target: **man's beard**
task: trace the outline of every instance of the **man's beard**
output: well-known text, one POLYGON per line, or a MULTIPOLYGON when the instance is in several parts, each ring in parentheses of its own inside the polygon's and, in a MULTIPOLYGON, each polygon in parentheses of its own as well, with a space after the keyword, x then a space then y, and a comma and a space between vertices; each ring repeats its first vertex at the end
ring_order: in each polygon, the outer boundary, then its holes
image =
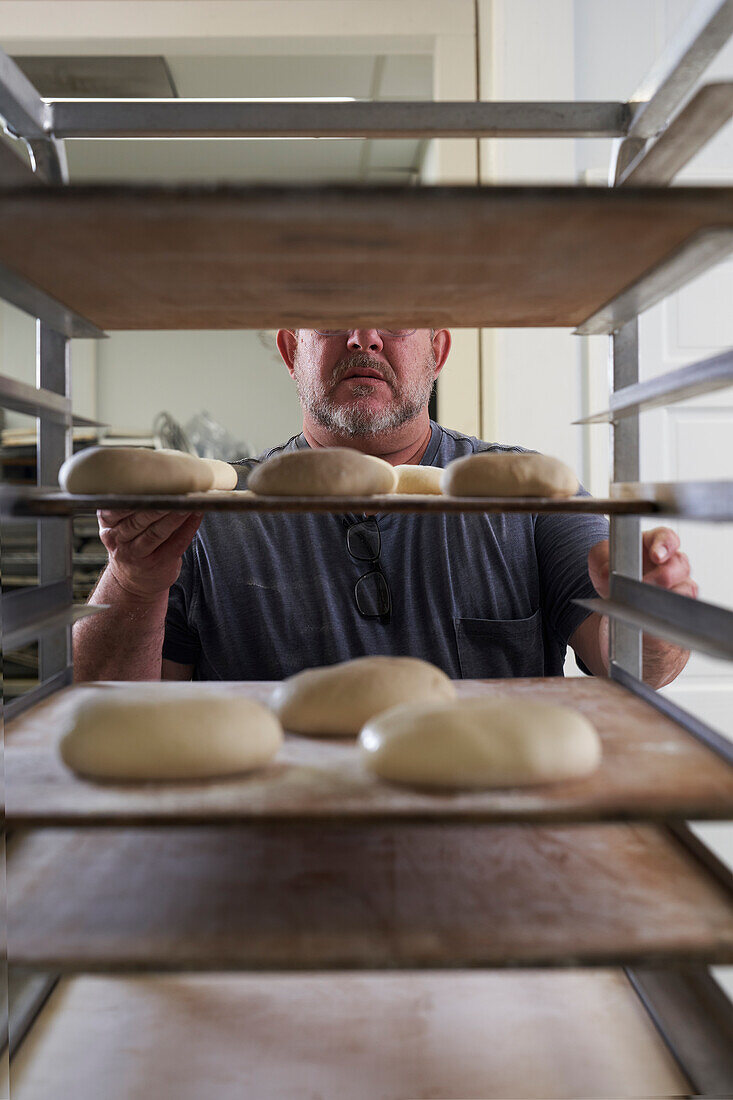
POLYGON ((418 415, 428 403, 434 382, 435 356, 431 346, 422 372, 400 389, 389 406, 379 410, 365 408, 357 399, 373 394, 375 386, 367 383, 353 386, 353 401, 335 402, 331 396, 335 387, 351 370, 370 369, 377 371, 394 390, 396 377, 390 367, 361 351, 340 360, 327 383, 298 370, 298 353, 294 362, 294 376, 300 402, 317 423, 330 431, 352 437, 375 435, 394 430, 418 415))

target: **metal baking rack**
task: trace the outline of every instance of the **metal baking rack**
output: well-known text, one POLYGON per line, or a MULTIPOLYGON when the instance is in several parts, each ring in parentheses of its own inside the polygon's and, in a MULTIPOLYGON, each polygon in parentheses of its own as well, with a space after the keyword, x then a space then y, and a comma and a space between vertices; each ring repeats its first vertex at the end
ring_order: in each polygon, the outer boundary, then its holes
MULTIPOLYGON (((69 186, 63 144, 66 137, 267 136, 463 137, 617 137, 610 191, 595 190, 594 201, 617 201, 617 188, 650 202, 733 114, 733 82, 710 84, 689 93, 733 30, 733 0, 702 0, 683 30, 629 102, 268 104, 179 100, 157 102, 44 100, 10 59, 0 52, 0 113, 7 133, 28 146, 32 171, 0 143, 0 201, 18 214, 85 199, 85 189, 69 186)), ((611 296, 582 318, 560 315, 540 323, 531 315, 524 323, 577 324, 577 333, 610 335, 612 371, 610 407, 582 422, 609 422, 613 429, 611 500, 601 502, 610 515, 611 569, 609 600, 593 601, 593 609, 611 615, 611 679, 676 722, 730 765, 733 747, 714 730, 645 686, 641 678, 641 628, 653 628, 730 659, 733 612, 641 584, 640 514, 655 514, 733 520, 730 482, 647 487, 639 484, 639 411, 732 384, 733 352, 639 383, 638 314, 727 255, 733 247, 733 210, 729 190, 709 189, 711 199, 729 215, 696 226, 641 272, 630 270, 611 296)), ((71 621, 91 610, 72 606, 71 514, 77 509, 94 508, 101 500, 76 501, 54 491, 58 470, 70 451, 72 416, 68 344, 70 337, 103 338, 101 318, 78 307, 74 295, 55 294, 24 272, 11 238, 17 216, 0 229, 0 295, 36 318, 37 388, 0 376, 0 404, 38 418, 38 490, 24 494, 6 492, 1 501, 3 522, 36 515, 38 526, 39 586, 3 597, 4 643, 33 636, 39 640, 40 684, 5 708, 5 718, 15 717, 72 682, 71 621)), ((640 966, 627 971, 632 984, 698 1095, 720 1095, 733 1089, 730 1043, 733 1012, 704 968, 656 971, 640 966)), ((15 1051, 54 981, 44 974, 22 983, 10 1023, 10 1047, 15 1051)), ((363 210, 386 202, 425 203, 425 193, 384 194, 352 189, 363 210)), ((467 197, 490 211, 494 188, 442 188, 444 208, 467 197)), ((730 886, 728 875, 688 833, 683 842, 716 881, 730 886)), ((50 215, 47 233, 29 234, 28 243, 52 260, 59 249, 50 215)), ((553 188, 494 189, 520 202, 540 202, 553 188)), ((165 209, 189 198, 195 189, 163 188, 155 199, 165 209)), ((352 303, 335 294, 328 303, 335 320, 354 317, 352 303)), ((288 323, 309 320, 306 302, 290 303, 288 323)), ((277 189, 257 189, 259 207, 284 199, 277 189)), ((416 320, 418 297, 402 306, 407 320, 416 320)), ((569 202, 587 203, 589 189, 579 188, 569 202)), ((248 323, 270 324, 262 306, 248 323)), ((318 508, 343 510, 343 500, 318 503, 318 508)), ((502 320, 482 315, 471 322, 493 326, 502 320)), ((597 510, 597 502, 582 498, 578 510, 597 510)), ((146 498, 146 505, 169 507, 170 501, 146 498)), ((414 501, 412 511, 439 508, 414 501)), ((351 190, 339 187, 348 211, 351 190)), ((372 301, 363 312, 380 320, 372 301)), ((312 502, 293 502, 294 509, 314 507, 312 502)), ((117 188, 136 200, 136 188, 117 188)), ((216 507, 232 506, 221 496, 216 507)), ((281 507, 267 500, 258 507, 281 507)))

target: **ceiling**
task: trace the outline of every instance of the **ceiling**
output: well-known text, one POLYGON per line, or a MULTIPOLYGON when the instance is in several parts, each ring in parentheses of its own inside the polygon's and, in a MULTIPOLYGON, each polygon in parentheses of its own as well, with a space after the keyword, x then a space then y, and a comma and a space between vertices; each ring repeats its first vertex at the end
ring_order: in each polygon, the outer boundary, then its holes
MULTIPOLYGON (((368 100, 433 99, 433 60, 430 53, 344 53, 339 54, 207 56, 177 54, 170 56, 125 56, 25 55, 14 58, 45 97, 104 97, 261 98, 346 97, 368 100)), ((240 181, 409 183, 418 179, 427 143, 419 140, 351 139, 287 139, 163 139, 67 140, 66 145, 71 182, 102 180, 209 182, 219 180, 240 181)))

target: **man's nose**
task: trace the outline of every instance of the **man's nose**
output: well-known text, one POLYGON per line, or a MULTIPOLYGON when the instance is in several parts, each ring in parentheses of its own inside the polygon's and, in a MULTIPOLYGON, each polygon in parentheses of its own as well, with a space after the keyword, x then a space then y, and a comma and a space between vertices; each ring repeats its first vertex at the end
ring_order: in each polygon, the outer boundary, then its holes
POLYGON ((378 330, 374 329, 368 330, 352 330, 349 334, 347 341, 347 347, 351 350, 356 351, 360 350, 381 351, 383 347, 383 342, 378 330))

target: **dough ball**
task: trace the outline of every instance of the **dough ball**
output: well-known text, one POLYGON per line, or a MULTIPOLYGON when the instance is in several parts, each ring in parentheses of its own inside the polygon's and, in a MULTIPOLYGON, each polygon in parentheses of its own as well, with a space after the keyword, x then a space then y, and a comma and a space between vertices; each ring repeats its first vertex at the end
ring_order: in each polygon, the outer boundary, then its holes
POLYGON ((364 763, 369 770, 383 779, 418 786, 484 788, 539 784, 587 776, 598 767, 601 757, 600 738, 591 723, 574 709, 516 699, 494 700, 473 698, 445 704, 423 702, 395 707, 369 721, 359 734, 364 763))
POLYGON ((174 494, 206 491, 213 487, 213 473, 206 461, 184 452, 158 451, 143 448, 123 447, 93 447, 82 450, 64 463, 59 472, 59 484, 66 492, 78 494, 174 494))
POLYGON ((275 455, 254 469, 248 479, 247 487, 262 495, 312 496, 337 496, 385 494, 393 491, 397 479, 393 467, 386 461, 350 448, 315 448, 275 455))
POLYGON ((399 494, 441 494, 441 481, 443 469, 439 467, 405 464, 394 467, 397 477, 397 485, 394 491, 399 494))
MULTIPOLYGON (((203 463, 209 468, 212 476, 212 483, 210 488, 216 490, 231 490, 236 488, 238 481, 237 470, 228 462, 217 459, 196 457, 198 462, 203 463)), ((179 455, 183 452, 172 449, 162 448, 156 450, 156 454, 179 455)))
POLYGON ((275 715, 265 706, 241 696, 198 685, 162 685, 149 684, 85 689, 58 747, 65 765, 84 776, 109 780, 181 780, 204 779, 246 772, 264 765, 274 757, 282 742, 282 729, 275 715))
POLYGON ((232 490, 236 488, 238 481, 238 476, 236 470, 230 463, 216 459, 203 458, 199 461, 206 463, 212 473, 213 481, 211 488, 217 490, 232 490))
POLYGON ((440 669, 425 661, 408 657, 375 656, 359 658, 330 666, 305 670, 282 682, 274 691, 270 703, 285 729, 302 734, 345 736, 356 736, 366 721, 388 708, 417 699, 437 701, 453 699, 456 693, 453 683, 440 669))
POLYGON ((563 498, 575 495, 579 487, 578 479, 572 470, 558 459, 545 455, 525 453, 502 453, 482 452, 451 461, 444 471, 442 481, 443 493, 459 497, 485 496, 490 497, 542 497, 563 498))

